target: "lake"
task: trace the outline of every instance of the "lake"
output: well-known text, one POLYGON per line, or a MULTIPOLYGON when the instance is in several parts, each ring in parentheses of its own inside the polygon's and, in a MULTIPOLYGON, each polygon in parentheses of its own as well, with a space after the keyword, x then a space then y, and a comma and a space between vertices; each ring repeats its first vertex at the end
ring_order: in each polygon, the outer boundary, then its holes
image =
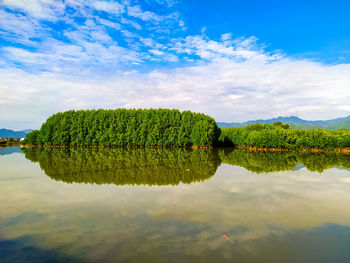
POLYGON ((178 149, 146 149, 98 148, 54 149, 8 147, 0 149, 0 207, 0 262, 254 262, 350 262, 350 156, 330 154, 310 154, 297 152, 277 153, 256 153, 243 150, 224 149, 204 150, 178 149))

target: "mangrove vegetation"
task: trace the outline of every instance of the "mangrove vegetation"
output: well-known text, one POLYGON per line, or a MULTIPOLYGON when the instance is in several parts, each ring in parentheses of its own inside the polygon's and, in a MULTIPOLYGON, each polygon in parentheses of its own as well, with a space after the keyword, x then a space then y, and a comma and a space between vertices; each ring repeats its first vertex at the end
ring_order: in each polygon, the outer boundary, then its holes
POLYGON ((213 118, 204 114, 185 111, 162 109, 124 109, 106 110, 100 109, 98 110, 72 110, 55 114, 48 118, 39 130, 35 130, 27 134, 23 144, 46 146, 109 146, 174 147, 187 147, 191 146, 206 147, 216 146, 227 147, 253 147, 271 149, 323 149, 332 150, 336 149, 342 152, 350 152, 350 130, 344 129, 335 130, 313 129, 291 129, 288 124, 277 122, 273 124, 253 124, 243 127, 218 128, 217 124, 213 118))
POLYGON ((282 124, 281 122, 277 122, 271 125, 267 124, 254 124, 243 127, 234 127, 221 129, 221 134, 219 138, 219 144, 222 146, 233 146, 254 147, 296 149, 308 149, 312 148, 317 149, 330 149, 350 147, 350 130, 339 130, 331 131, 320 129, 313 130, 299 129, 289 129, 289 124, 282 124))
POLYGON ((34 145, 57 146, 176 146, 180 147, 187 146, 211 146, 215 144, 220 132, 214 119, 204 114, 187 111, 180 112, 179 110, 159 109, 122 109, 106 110, 100 109, 98 110, 72 110, 55 114, 48 118, 42 125, 40 130, 35 130, 27 134, 24 143, 34 145))

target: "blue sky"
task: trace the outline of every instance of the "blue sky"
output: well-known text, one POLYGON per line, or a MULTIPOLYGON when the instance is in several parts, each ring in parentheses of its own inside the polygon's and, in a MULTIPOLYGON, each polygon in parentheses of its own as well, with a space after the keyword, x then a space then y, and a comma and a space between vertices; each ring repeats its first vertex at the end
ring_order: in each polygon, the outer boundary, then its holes
POLYGON ((350 2, 346 1, 192 1, 165 0, 125 1, 87 0, 0 0, 0 126, 15 129, 38 128, 47 117, 56 112, 72 109, 107 108, 150 108, 162 107, 203 112, 212 116, 219 121, 242 121, 253 119, 295 115, 307 119, 324 119, 350 115, 350 17, 350 2))

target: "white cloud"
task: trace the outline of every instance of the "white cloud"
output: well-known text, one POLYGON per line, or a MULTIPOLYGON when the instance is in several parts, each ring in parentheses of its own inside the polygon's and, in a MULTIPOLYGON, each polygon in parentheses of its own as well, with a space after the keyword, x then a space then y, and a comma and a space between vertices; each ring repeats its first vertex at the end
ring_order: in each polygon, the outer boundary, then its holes
POLYGON ((125 37, 130 38, 138 38, 139 36, 139 35, 128 30, 121 30, 122 33, 125 37))
POLYGON ((179 1, 177 0, 148 0, 146 1, 152 2, 152 1, 162 5, 168 5, 166 6, 171 7, 177 4, 178 4, 179 1))
POLYGON ((299 61, 286 58, 272 61, 260 61, 248 60, 239 62, 226 58, 195 66, 177 68, 163 71, 157 70, 147 73, 132 71, 125 74, 117 73, 113 76, 103 78, 95 77, 81 76, 74 78, 57 73, 43 74, 32 74, 17 70, 8 74, 9 70, 0 70, 0 85, 2 92, 22 95, 10 97, 0 103, 3 111, 6 107, 12 119, 20 118, 22 109, 17 110, 17 105, 25 104, 29 109, 38 108, 50 112, 74 108, 97 108, 130 107, 143 108, 160 107, 186 109, 210 114, 218 120, 235 121, 259 118, 267 118, 279 115, 285 116, 296 115, 309 119, 324 119, 341 116, 347 113, 348 108, 339 107, 339 105, 347 105, 350 97, 350 65, 343 65, 331 66, 305 60, 299 61))
POLYGON ((97 19, 99 23, 106 26, 114 29, 119 30, 121 29, 121 25, 118 23, 108 20, 100 18, 97 19))
POLYGON ((184 27, 185 25, 184 21, 182 19, 181 21, 180 19, 179 24, 180 27, 184 27))
MULTIPOLYGON (((178 19, 174 12, 164 16, 160 16, 152 12, 144 11, 139 7, 126 2, 122 4, 116 1, 92 1, 70 0, 65 2, 50 0, 28 0, 24 3, 12 0, 5 0, 0 7, 0 36, 16 45, 0 46, 0 53, 4 54, 0 58, 0 65, 14 66, 20 64, 33 70, 66 69, 73 66, 79 70, 87 65, 97 66, 102 62, 100 66, 104 67, 104 62, 108 60, 108 65, 115 69, 119 68, 121 62, 140 63, 143 58, 154 59, 165 49, 164 44, 158 43, 158 38, 154 32, 161 30, 170 32, 168 23, 163 23, 155 28, 143 27, 141 20, 150 21, 159 21, 165 19, 178 19), (61 32, 44 23, 43 20, 56 20, 61 22, 61 32), (147 54, 141 49, 145 46, 150 47, 150 42, 146 39, 151 39, 152 51, 147 54), (127 16, 125 10, 127 4, 133 17, 127 16), (97 11, 103 11, 107 13, 102 15, 97 11), (66 52, 62 47, 69 47, 66 52), (73 59, 77 64, 72 65, 73 59), (135 17, 140 18, 138 23, 135 17), (21 14, 18 10, 27 14, 21 14), (16 44, 24 44, 20 47, 16 44), (130 62, 125 60, 130 58, 130 62)), ((163 54, 167 62, 179 61, 173 53, 163 54)))
POLYGON ((151 38, 146 38, 140 37, 140 41, 146 46, 151 47, 156 45, 155 41, 151 38))
POLYGON ((164 55, 164 52, 156 49, 153 49, 149 50, 149 52, 157 56, 158 56, 164 55))
POLYGON ((221 40, 224 41, 231 40, 232 38, 232 34, 230 33, 226 33, 221 35, 221 40))
POLYGON ((108 13, 112 13, 116 15, 118 15, 124 12, 125 12, 125 7, 121 4, 117 2, 101 1, 92 1, 92 6, 97 10, 104 11, 108 13))
POLYGON ((256 43, 257 39, 254 37, 250 37, 245 39, 241 38, 238 38, 231 41, 227 41, 227 36, 225 37, 225 41, 215 41, 210 39, 205 36, 201 35, 202 36, 197 35, 195 36, 188 36, 184 39, 175 40, 174 45, 171 49, 179 53, 186 53, 196 55, 202 59, 211 61, 216 59, 225 58, 230 58, 238 61, 241 60, 252 60, 256 61, 260 60, 265 61, 269 60, 271 61, 279 58, 282 56, 279 54, 271 54, 267 53, 261 48, 256 43))
POLYGON ((125 24, 126 25, 130 25, 137 30, 141 30, 142 28, 142 26, 138 23, 135 21, 128 19, 124 17, 121 18, 121 23, 125 24))
POLYGON ((350 105, 339 105, 341 106, 337 106, 337 110, 348 112, 350 112, 350 105))
POLYGON ((141 10, 140 6, 128 6, 127 11, 128 9, 128 15, 134 17, 138 18, 145 21, 149 21, 158 22, 162 20, 163 18, 160 16, 154 13, 155 12, 145 11, 141 10))
POLYGON ((16 14, 10 13, 0 9, 0 37, 1 37, 9 41, 14 41, 18 43, 29 45, 36 45, 36 41, 30 39, 34 37, 39 38, 43 38, 48 35, 42 29, 42 27, 39 22, 26 16, 20 14, 16 14))
POLYGON ((1 5, 5 5, 25 12, 34 17, 36 17, 40 19, 51 20, 57 20, 57 17, 64 12, 65 5, 64 5, 62 1, 52 0, 3 0, 1 5))

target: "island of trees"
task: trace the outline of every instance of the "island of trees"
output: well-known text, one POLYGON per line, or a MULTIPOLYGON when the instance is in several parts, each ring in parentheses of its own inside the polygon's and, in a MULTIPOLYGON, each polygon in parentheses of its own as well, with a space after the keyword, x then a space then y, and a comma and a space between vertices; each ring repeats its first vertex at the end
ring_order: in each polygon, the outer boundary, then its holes
POLYGON ((55 114, 48 118, 39 130, 35 130, 27 134, 24 143, 33 145, 50 146, 143 146, 148 147, 152 146, 163 147, 187 147, 191 146, 206 147, 218 146, 225 147, 243 147, 251 149, 311 149, 315 151, 323 149, 332 150, 345 153, 350 153, 350 130, 342 129, 333 131, 320 129, 290 129, 288 124, 277 122, 273 124, 254 124, 243 127, 236 127, 220 129, 212 117, 199 113, 166 109, 124 109, 106 110, 101 109, 97 110, 73 110, 55 114))
POLYGON ((163 146, 167 147, 172 146, 178 147, 191 146, 197 146, 204 147, 216 144, 220 131, 214 119, 204 114, 187 111, 180 112, 179 110, 159 109, 122 109, 106 110, 101 109, 97 110, 80 110, 76 111, 72 110, 55 114, 48 118, 42 125, 40 130, 34 130, 26 136, 25 143, 34 145, 57 146, 163 146))

